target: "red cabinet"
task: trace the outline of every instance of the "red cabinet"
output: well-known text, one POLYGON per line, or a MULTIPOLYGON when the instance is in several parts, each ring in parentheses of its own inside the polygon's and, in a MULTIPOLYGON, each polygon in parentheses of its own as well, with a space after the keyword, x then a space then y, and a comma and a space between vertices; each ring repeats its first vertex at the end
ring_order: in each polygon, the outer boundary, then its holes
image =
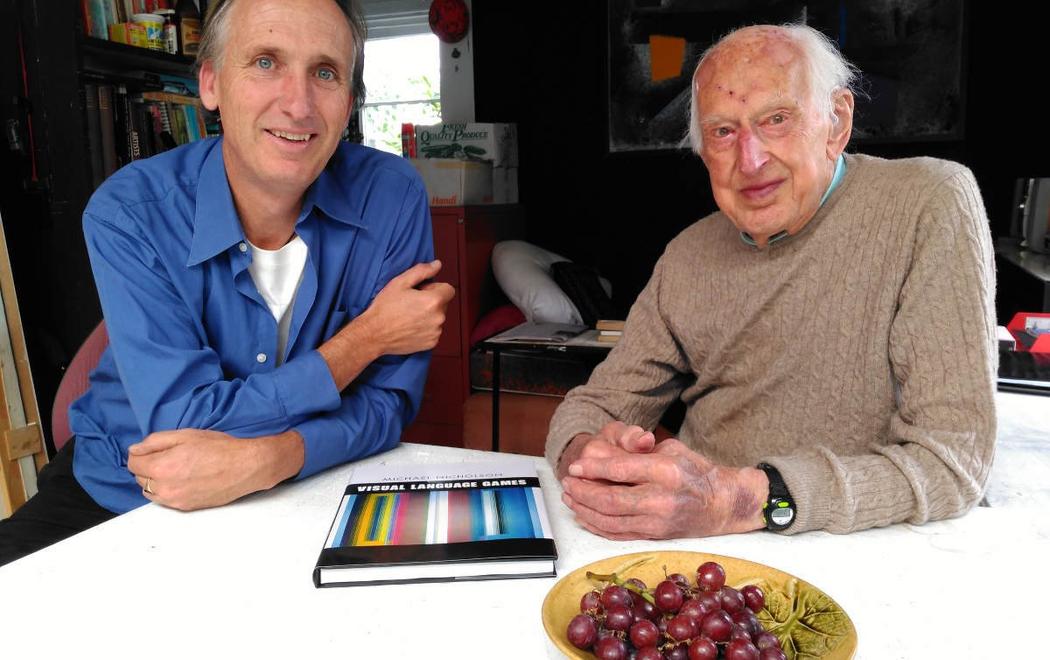
POLYGON ((503 297, 490 269, 490 257, 493 246, 498 241, 522 237, 524 233, 524 220, 520 207, 512 204, 462 207, 435 207, 431 209, 435 255, 443 262, 442 270, 437 279, 450 283, 456 288, 456 295, 448 307, 442 335, 434 351, 421 409, 414 423, 401 436, 404 441, 463 447, 463 404, 470 393, 469 370, 469 341, 471 332, 482 314, 494 306, 503 297))

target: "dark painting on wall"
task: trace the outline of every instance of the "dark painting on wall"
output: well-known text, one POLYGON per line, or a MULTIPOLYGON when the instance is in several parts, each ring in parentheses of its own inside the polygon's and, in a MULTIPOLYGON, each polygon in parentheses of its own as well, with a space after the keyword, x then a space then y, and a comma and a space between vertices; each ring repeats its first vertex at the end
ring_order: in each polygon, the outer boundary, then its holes
POLYGON ((687 148, 686 137, 692 73, 703 51, 733 28, 749 24, 803 22, 822 31, 837 43, 844 55, 862 70, 861 90, 868 96, 857 99, 854 128, 854 143, 962 139, 964 123, 963 55, 965 51, 964 4, 961 0, 821 0, 810 2, 766 0, 608 0, 609 38, 609 152, 620 152, 687 148), (653 77, 658 56, 663 58, 659 66, 666 68, 666 53, 657 53, 655 40, 670 38, 684 43, 676 73, 653 77))

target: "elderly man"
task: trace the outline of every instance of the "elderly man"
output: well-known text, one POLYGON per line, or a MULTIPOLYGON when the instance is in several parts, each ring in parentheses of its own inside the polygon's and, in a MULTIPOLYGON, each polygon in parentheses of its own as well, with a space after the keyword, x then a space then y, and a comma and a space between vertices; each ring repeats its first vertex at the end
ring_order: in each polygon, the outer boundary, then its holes
POLYGON ((361 101, 364 31, 359 12, 347 2, 332 0, 219 0, 211 6, 198 61, 203 105, 221 111, 224 137, 197 142, 120 170, 94 194, 84 214, 84 231, 111 341, 86 394, 72 406, 70 420, 75 437, 41 476, 40 493, 0 526, 0 564, 150 501, 185 510, 222 505, 250 493, 393 447, 420 405, 429 355, 439 336, 452 289, 446 284, 426 283, 441 267, 433 258, 427 196, 415 171, 402 159, 340 141, 355 101, 361 101))
POLYGON ((818 529, 841 533, 903 521, 918 523, 962 514, 979 500, 992 462, 995 426, 994 274, 990 238, 980 193, 969 170, 957 164, 926 158, 893 161, 843 153, 852 132, 854 70, 821 33, 804 26, 755 26, 733 32, 706 52, 694 73, 690 134, 693 148, 707 166, 719 211, 697 222, 670 243, 628 317, 623 338, 584 386, 571 391, 552 419, 545 452, 564 483, 563 500, 587 530, 614 539, 708 536, 761 529, 794 532, 818 529), (666 406, 678 396, 688 409, 678 437, 657 442, 652 431, 666 406))

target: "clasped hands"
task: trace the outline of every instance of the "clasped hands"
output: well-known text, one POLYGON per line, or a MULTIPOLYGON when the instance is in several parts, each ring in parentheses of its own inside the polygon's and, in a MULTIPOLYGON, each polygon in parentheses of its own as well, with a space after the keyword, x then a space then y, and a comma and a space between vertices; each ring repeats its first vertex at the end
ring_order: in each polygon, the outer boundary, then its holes
POLYGON ((653 434, 637 426, 612 421, 595 434, 577 434, 562 454, 556 470, 564 489, 562 500, 575 514, 579 525, 595 534, 615 540, 654 539, 710 536, 749 531, 763 527, 762 507, 768 494, 768 481, 762 471, 755 468, 734 468, 716 464, 673 438, 657 442, 653 434))

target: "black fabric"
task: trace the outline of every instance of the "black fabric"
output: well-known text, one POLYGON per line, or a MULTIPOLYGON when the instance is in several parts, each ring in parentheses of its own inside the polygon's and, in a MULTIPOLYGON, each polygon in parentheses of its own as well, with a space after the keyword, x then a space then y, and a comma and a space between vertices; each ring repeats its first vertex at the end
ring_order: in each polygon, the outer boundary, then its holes
POLYGON ((615 312, 612 301, 601 285, 598 273, 594 268, 572 262, 564 261, 551 264, 551 276, 570 299, 580 313, 584 324, 593 328, 598 320, 615 318, 615 312))
POLYGON ((72 464, 75 439, 71 439, 38 475, 38 493, 31 498, 10 517, 0 522, 0 566, 6 564, 78 533, 113 518, 116 514, 98 505, 81 487, 74 477, 72 464))

